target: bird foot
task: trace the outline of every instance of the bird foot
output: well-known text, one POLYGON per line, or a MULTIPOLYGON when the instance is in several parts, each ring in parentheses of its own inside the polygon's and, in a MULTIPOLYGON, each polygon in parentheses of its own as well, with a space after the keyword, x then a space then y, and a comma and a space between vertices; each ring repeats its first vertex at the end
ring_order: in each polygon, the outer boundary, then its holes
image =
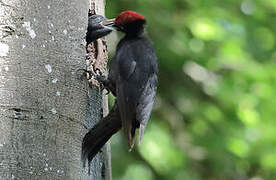
POLYGON ((103 74, 100 69, 96 68, 93 67, 92 70, 80 69, 77 71, 84 71, 82 72, 87 74, 85 75, 88 75, 87 79, 90 80, 90 79, 94 79, 98 81, 100 85, 101 89, 101 90, 106 89, 107 91, 106 95, 110 93, 110 91, 108 87, 106 87, 107 77, 103 75, 103 74))

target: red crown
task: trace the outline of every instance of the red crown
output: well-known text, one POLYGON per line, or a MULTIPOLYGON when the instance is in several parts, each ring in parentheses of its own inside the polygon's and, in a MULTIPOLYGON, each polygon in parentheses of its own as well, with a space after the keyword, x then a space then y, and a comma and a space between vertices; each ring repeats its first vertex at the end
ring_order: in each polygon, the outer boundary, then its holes
POLYGON ((127 24, 131 22, 133 22, 139 20, 146 21, 144 17, 141 15, 133 11, 124 11, 118 15, 115 20, 115 24, 118 25, 122 25, 127 24))

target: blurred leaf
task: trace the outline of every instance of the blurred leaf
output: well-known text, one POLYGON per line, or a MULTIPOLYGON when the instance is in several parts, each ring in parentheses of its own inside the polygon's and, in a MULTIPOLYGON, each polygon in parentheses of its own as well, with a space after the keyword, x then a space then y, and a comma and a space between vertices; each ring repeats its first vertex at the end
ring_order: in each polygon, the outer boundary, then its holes
POLYGON ((229 150, 235 154, 236 155, 240 157, 245 157, 247 156, 249 151, 249 147, 247 143, 244 141, 239 139, 235 139, 233 138, 228 141, 228 146, 229 150))
POLYGON ((177 149, 173 143, 173 139, 172 138, 165 129, 164 129, 160 126, 155 124, 151 124, 150 128, 147 128, 147 132, 145 135, 142 146, 139 149, 143 157, 152 164, 155 169, 161 174, 167 173, 173 169, 182 167, 184 162, 184 158, 180 151, 177 149))
POLYGON ((147 18, 147 33, 152 39, 159 62, 159 77, 158 96, 155 108, 146 131, 143 143, 139 150, 145 161, 138 161, 134 158, 132 153, 128 153, 124 137, 114 139, 113 150, 113 161, 114 177, 118 179, 124 178, 133 179, 132 174, 143 173, 153 179, 182 179, 197 180, 234 179, 267 180, 276 179, 276 150, 276 123, 275 119, 276 111, 276 44, 276 0, 216 0, 212 1, 200 0, 155 0, 151 1, 143 0, 134 1, 124 0, 116 1, 107 1, 107 17, 113 17, 120 12, 127 9, 135 10, 147 18))
POLYGON ((128 166, 128 167, 125 174, 122 179, 123 180, 141 180, 141 175, 143 176, 143 180, 151 180, 153 179, 153 175, 151 171, 152 170, 150 170, 143 165, 139 164, 135 164, 137 165, 132 165, 128 166))
POLYGON ((197 37, 204 40, 218 40, 222 38, 223 36, 223 31, 220 26, 219 26, 213 21, 209 18, 207 18, 197 17, 192 20, 190 27, 193 34, 197 37))

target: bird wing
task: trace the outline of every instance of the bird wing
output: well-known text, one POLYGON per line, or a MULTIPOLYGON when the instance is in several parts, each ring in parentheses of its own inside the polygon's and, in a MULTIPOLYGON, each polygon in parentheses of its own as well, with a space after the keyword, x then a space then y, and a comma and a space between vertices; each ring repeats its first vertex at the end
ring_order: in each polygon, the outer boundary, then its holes
MULTIPOLYGON (((135 112, 137 95, 137 84, 133 78, 135 78, 135 73, 137 73, 137 64, 135 60, 130 58, 133 56, 124 55, 119 57, 120 62, 118 62, 119 76, 116 85, 117 83, 116 88, 117 92, 116 93, 122 122, 122 126, 124 131, 127 136, 128 142, 130 149, 133 145, 134 138, 136 126, 132 126, 135 124, 135 112)), ((125 53, 132 53, 129 51, 125 51, 125 53)))
POLYGON ((144 132, 149 119, 153 106, 156 93, 157 81, 157 75, 155 74, 153 74, 148 80, 142 93, 140 97, 138 105, 136 111, 136 119, 140 122, 139 133, 139 145, 140 145, 143 138, 144 132))
POLYGON ((148 41, 141 40, 134 43, 129 43, 120 45, 120 51, 116 51, 116 58, 118 65, 119 77, 116 84, 117 96, 119 108, 120 113, 122 121, 122 126, 127 136, 128 140, 128 144, 130 148, 133 146, 135 135, 135 130, 141 126, 140 131, 140 139, 142 139, 143 133, 151 112, 156 91, 157 81, 157 64, 154 64, 156 57, 153 50, 149 45, 148 41))

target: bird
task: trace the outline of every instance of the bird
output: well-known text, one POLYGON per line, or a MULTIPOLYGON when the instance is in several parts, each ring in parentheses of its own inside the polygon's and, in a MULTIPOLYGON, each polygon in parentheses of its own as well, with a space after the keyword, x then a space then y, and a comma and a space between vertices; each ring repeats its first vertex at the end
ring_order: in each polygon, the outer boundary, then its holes
MULTIPOLYGON (((104 20, 95 26, 99 27, 101 24, 101 28, 97 28, 97 30, 100 35, 92 33, 95 37, 99 37, 110 29, 122 32, 126 35, 122 38, 119 42, 116 48, 115 56, 110 64, 109 73, 107 77, 95 72, 91 72, 94 77, 109 90, 111 91, 116 98, 115 104, 109 114, 101 120, 87 133, 83 139, 82 146, 82 159, 85 165, 87 159, 89 165, 93 158, 101 148, 109 139, 114 134, 122 128, 126 137, 129 150, 133 147, 135 140, 136 129, 139 129, 139 144, 141 143, 154 104, 158 82, 158 63, 151 40, 150 40, 145 31, 146 18, 134 11, 122 11, 116 18, 104 20)), ((96 28, 91 27, 92 30, 96 28)))
POLYGON ((86 36, 86 43, 89 44, 92 42, 94 42, 98 39, 109 34, 111 31, 112 33, 112 29, 104 28, 99 24, 101 22, 108 19, 100 15, 94 14, 95 15, 90 15, 88 18, 88 24, 86 36))

